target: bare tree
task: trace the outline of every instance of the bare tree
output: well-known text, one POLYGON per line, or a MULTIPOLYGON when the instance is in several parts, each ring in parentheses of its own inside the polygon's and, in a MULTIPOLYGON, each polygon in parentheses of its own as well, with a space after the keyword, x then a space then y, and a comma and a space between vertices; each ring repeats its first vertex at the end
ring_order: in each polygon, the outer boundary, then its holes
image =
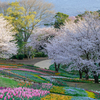
POLYGON ((0 13, 4 13, 2 14, 6 15, 6 10, 7 10, 9 6, 9 2, 4 2, 0 1, 0 13))
POLYGON ((51 21, 54 16, 55 12, 54 9, 54 5, 51 3, 46 2, 43 0, 20 0, 19 3, 20 1, 20 5, 24 7, 27 13, 28 12, 32 12, 36 11, 36 19, 39 19, 40 21, 37 25, 41 25, 42 24, 46 22, 46 23, 50 21, 51 21), (41 24, 40 23, 41 21, 41 24))

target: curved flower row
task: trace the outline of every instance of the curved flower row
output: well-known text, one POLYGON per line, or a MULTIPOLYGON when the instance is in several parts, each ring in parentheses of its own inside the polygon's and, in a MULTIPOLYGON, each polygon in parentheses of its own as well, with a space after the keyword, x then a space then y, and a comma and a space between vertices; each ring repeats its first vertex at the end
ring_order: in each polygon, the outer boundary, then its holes
POLYGON ((56 94, 50 94, 46 96, 41 99, 42 100, 95 100, 97 99, 93 99, 89 97, 80 97, 68 96, 56 94))
POLYGON ((16 66, 10 66, 0 65, 0 68, 19 68, 16 66))
POLYGON ((39 71, 29 69, 21 68, 12 68, 12 66, 9 68, 0 68, 0 70, 6 69, 15 70, 26 71, 38 73, 46 75, 47 74, 39 71))
MULTIPOLYGON (((69 87, 63 87, 57 86, 53 86, 53 88, 49 91, 52 93, 56 93, 63 94, 71 96, 82 97, 87 97, 92 98, 89 100, 95 99, 96 99, 96 98, 95 94, 91 91, 87 91, 83 89, 79 88, 69 87)), ((77 100, 76 98, 75 100, 77 100)), ((74 100, 74 99, 73 98, 73 100, 74 100)), ((84 99, 83 98, 83 100, 84 100, 84 99)))
POLYGON ((19 64, 7 63, 9 64, 5 63, 7 64, 3 63, 0 63, 0 65, 9 65, 13 66, 14 65, 19 66, 23 66, 23 64, 19 64))
POLYGON ((23 98, 25 98, 29 100, 31 100, 35 97, 39 97, 44 96, 49 93, 51 92, 44 90, 32 89, 24 87, 22 88, 23 87, 19 87, 17 88, 8 88, 0 90, 0 100, 5 100, 9 99, 16 100, 16 98, 22 99, 23 100, 23 98))
POLYGON ((28 82, 30 83, 22 82, 17 84, 19 85, 17 86, 23 87, 27 87, 35 89, 47 90, 51 90, 49 89, 53 86, 52 85, 51 83, 32 83, 28 82))

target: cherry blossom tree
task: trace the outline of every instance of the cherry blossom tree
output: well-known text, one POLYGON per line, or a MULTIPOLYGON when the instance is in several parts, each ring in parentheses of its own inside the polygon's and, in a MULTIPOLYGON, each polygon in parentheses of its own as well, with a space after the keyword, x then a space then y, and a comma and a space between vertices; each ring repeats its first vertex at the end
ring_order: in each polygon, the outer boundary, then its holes
POLYGON ((48 53, 49 58, 52 58, 54 63, 58 64, 67 64, 71 63, 67 69, 69 71, 73 70, 78 70, 80 74, 80 78, 82 78, 82 71, 85 71, 86 75, 86 79, 88 79, 88 74, 92 74, 94 76, 95 82, 96 83, 98 83, 98 79, 100 72, 100 66, 95 65, 100 63, 100 23, 99 14, 97 13, 87 13, 84 17, 84 19, 79 21, 77 22, 79 23, 70 23, 66 22, 64 27, 61 28, 60 32, 63 32, 58 36, 53 39, 53 40, 46 44, 46 49, 48 53))
POLYGON ((12 56, 12 54, 16 54, 17 52, 17 47, 16 43, 15 45, 16 41, 13 41, 14 39, 13 35, 15 35, 15 32, 11 31, 15 28, 11 27, 13 26, 11 25, 1 16, 0 17, 0 58, 8 58, 12 56))
POLYGON ((57 35, 57 31, 52 27, 45 27, 43 28, 38 28, 34 29, 33 34, 32 33, 30 37, 30 41, 27 45, 28 48, 28 46, 32 46, 32 48, 38 50, 39 51, 44 50, 45 44, 46 43, 50 42, 48 41, 51 40, 57 35))

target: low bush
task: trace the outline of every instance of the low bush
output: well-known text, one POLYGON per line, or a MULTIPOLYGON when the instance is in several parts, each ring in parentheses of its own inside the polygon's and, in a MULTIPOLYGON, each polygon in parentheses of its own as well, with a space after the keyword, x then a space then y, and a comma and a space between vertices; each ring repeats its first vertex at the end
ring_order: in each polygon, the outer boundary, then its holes
POLYGON ((12 59, 17 59, 21 60, 26 56, 23 54, 17 54, 19 55, 15 55, 10 58, 12 59))
POLYGON ((36 52, 35 55, 35 57, 47 57, 47 54, 46 56, 44 52, 36 52))

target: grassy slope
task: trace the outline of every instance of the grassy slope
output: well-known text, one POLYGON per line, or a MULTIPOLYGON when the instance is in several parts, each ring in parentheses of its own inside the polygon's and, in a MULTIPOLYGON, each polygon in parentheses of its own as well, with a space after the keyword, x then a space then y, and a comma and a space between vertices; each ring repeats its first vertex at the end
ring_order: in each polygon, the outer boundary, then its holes
POLYGON ((77 86, 79 88, 83 88, 89 90, 95 90, 100 91, 100 84, 92 83, 82 83, 70 82, 66 82, 68 86, 73 87, 77 86))
POLYGON ((8 78, 0 77, 0 87, 13 87, 11 88, 16 87, 17 87, 17 86, 19 82, 13 80, 8 78))

